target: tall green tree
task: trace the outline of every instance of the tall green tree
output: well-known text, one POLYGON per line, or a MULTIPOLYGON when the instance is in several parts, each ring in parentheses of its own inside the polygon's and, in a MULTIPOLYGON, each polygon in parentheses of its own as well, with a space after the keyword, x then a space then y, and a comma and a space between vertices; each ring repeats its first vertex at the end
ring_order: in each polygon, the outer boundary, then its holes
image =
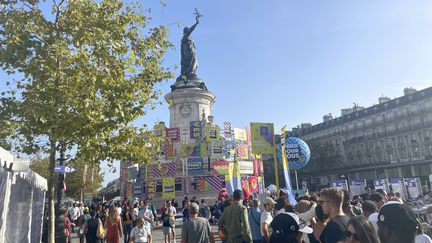
MULTIPOLYGON (((42 151, 49 155, 49 191, 48 196, 51 203, 50 216, 54 215, 53 199, 57 176, 53 172, 56 162, 80 160, 95 163, 104 160, 111 162, 115 160, 126 160, 132 162, 147 162, 151 157, 152 135, 143 127, 136 127, 131 122, 144 115, 149 108, 153 108, 159 94, 154 85, 173 76, 167 69, 162 67, 163 56, 171 44, 167 39, 167 29, 162 26, 149 28, 149 20, 142 6, 117 0, 78 0, 74 1, 56 0, 49 2, 35 0, 11 1, 2 1, 0 13, 0 66, 7 74, 13 74, 6 84, 11 88, 0 95, 0 113, 6 121, 4 129, 8 134, 0 134, 14 140, 18 151, 25 153, 34 153, 42 151)), ((50 224, 50 239, 54 238, 54 223, 50 224)))
POLYGON ((322 172, 323 168, 330 169, 335 168, 342 163, 341 156, 337 151, 334 145, 329 142, 325 141, 317 140, 311 140, 307 141, 311 151, 311 159, 308 165, 304 169, 305 172, 322 172))

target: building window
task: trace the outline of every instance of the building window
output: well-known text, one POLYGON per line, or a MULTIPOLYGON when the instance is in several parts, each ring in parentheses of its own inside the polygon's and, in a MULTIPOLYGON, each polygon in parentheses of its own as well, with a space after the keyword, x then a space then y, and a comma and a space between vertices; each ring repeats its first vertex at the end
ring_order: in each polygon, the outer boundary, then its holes
POLYGON ((407 158, 407 154, 404 148, 402 149, 401 150, 401 158, 404 158, 402 159, 407 158))
POLYGON ((414 157, 420 157, 419 149, 420 148, 416 147, 414 149, 414 157))

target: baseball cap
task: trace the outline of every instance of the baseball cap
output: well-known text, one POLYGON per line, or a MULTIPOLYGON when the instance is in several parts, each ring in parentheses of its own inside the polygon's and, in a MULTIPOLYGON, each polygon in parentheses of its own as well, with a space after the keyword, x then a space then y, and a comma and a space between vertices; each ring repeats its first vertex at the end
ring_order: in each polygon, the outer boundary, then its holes
POLYGON ((414 211, 408 206, 395 201, 391 201, 383 205, 380 210, 378 216, 378 221, 385 225, 389 229, 408 233, 409 234, 416 232, 417 222, 416 215, 414 211))
POLYGON ((273 229, 273 233, 281 236, 285 235, 286 236, 296 233, 301 232, 309 234, 313 232, 313 229, 307 226, 306 226, 305 222, 301 222, 299 218, 295 213, 286 212, 278 214, 276 217, 274 217, 270 225, 273 229))
POLYGON ((275 205, 276 204, 276 200, 275 202, 271 197, 265 197, 263 201, 263 204, 270 204, 275 205))

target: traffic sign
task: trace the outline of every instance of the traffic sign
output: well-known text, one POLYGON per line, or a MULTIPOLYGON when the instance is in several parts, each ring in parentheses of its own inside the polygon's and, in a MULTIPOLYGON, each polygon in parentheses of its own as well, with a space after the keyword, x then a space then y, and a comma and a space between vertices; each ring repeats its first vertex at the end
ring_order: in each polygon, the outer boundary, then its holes
POLYGON ((54 172, 59 173, 71 173, 75 171, 76 169, 72 167, 59 165, 55 165, 54 172))

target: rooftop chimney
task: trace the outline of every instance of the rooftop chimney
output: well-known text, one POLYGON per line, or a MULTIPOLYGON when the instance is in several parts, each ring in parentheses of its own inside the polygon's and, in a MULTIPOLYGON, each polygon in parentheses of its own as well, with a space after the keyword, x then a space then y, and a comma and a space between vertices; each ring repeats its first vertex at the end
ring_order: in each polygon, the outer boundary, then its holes
POLYGON ((382 96, 378 98, 379 104, 381 104, 387 102, 391 100, 390 98, 385 96, 382 96))
POLYGON ((330 113, 327 114, 323 116, 323 121, 325 122, 333 119, 332 114, 330 113))
POLYGON ((417 90, 411 87, 406 87, 408 88, 404 88, 403 93, 404 91, 404 95, 407 95, 417 92, 417 90))

